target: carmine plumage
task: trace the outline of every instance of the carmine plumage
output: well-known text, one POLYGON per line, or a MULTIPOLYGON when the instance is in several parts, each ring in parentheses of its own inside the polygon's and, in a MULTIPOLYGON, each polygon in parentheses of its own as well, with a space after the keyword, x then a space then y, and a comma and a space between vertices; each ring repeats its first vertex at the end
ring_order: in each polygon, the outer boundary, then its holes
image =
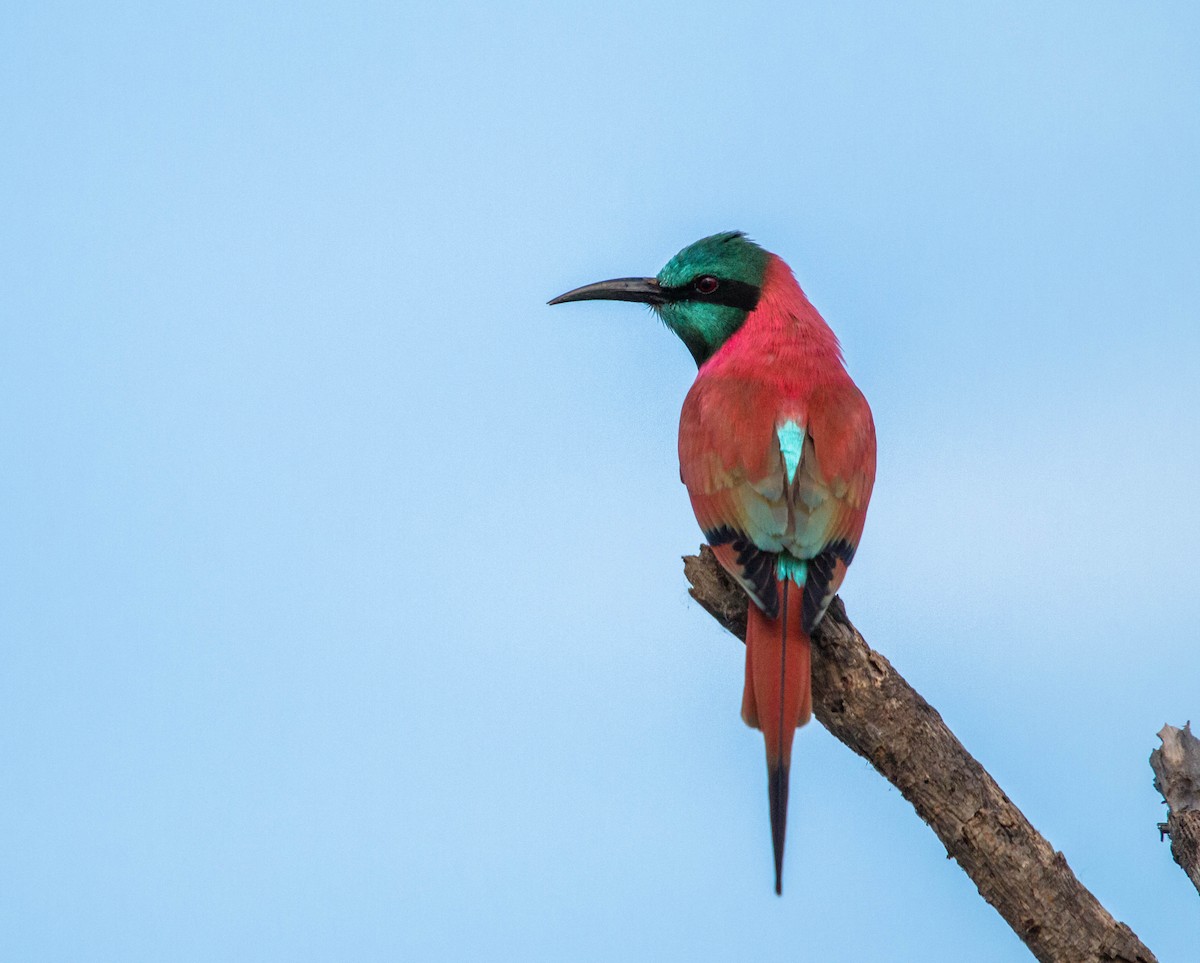
POLYGON ((656 278, 627 278, 584 286, 550 302, 603 298, 648 302, 684 341, 700 368, 684 402, 679 431, 680 468, 697 519, 718 560, 750 596, 742 718, 763 732, 766 748, 776 893, 780 893, 793 732, 811 718, 810 636, 841 584, 861 537, 875 473, 875 433, 869 406, 845 370, 838 340, 801 290, 787 265, 736 231, 702 239, 677 254, 656 278))

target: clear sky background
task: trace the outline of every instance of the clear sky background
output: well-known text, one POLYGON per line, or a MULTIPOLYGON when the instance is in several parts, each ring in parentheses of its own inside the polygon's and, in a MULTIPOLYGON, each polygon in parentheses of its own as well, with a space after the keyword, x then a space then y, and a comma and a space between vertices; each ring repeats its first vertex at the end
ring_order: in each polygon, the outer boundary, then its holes
POLYGON ((1197 897, 1154 828, 1164 813, 1146 760, 1162 724, 1200 718, 1200 509, 1200 9, 1194 2, 768 3, 721 4, 59 3, 9 5, 0 17, 0 952, 3 960, 650 960, 1025 961, 1030 956, 895 790, 816 724, 797 737, 784 898, 773 896, 762 740, 739 721, 742 648, 687 598, 679 558, 700 542, 675 462, 677 413, 695 369, 684 347, 637 305, 544 305, 564 289, 612 276, 655 273, 679 247, 717 230, 742 229, 787 260, 843 341, 850 369, 875 409, 881 462, 867 533, 842 595, 861 630, 925 696, 1098 897, 1166 962, 1196 960, 1197 897))

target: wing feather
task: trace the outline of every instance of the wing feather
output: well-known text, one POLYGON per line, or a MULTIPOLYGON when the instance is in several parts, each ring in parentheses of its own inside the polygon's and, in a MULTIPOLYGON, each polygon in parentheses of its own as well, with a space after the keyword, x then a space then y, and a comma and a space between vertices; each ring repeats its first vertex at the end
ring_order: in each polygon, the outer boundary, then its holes
POLYGON ((867 402, 849 378, 817 386, 804 397, 781 399, 771 386, 745 377, 709 378, 700 377, 686 399, 680 426, 681 477, 688 489, 696 517, 722 563, 771 618, 777 603, 777 560, 780 552, 808 562, 804 598, 804 619, 809 628, 820 620, 843 578, 861 535, 875 472, 875 431, 867 402), (795 452, 784 449, 803 430, 803 447, 797 464, 795 452))

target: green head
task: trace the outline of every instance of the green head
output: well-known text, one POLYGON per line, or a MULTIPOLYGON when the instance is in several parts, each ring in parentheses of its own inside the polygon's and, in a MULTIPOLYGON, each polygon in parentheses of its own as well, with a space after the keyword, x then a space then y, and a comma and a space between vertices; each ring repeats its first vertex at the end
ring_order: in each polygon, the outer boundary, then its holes
POLYGON ((697 241, 677 253, 655 278, 625 278, 584 286, 555 298, 550 304, 579 300, 600 299, 627 300, 650 304, 685 344, 700 366, 739 328, 758 302, 769 258, 768 253, 739 232, 725 232, 697 241))

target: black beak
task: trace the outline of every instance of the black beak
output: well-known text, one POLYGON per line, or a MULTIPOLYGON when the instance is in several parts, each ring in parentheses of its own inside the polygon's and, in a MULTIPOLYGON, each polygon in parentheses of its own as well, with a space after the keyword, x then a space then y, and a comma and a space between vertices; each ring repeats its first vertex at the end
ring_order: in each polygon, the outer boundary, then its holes
POLYGON ((659 284, 655 278, 623 278, 599 282, 583 286, 567 292, 548 302, 549 306, 567 302, 589 300, 615 300, 645 303, 653 305, 661 305, 667 303, 667 298, 659 284))

